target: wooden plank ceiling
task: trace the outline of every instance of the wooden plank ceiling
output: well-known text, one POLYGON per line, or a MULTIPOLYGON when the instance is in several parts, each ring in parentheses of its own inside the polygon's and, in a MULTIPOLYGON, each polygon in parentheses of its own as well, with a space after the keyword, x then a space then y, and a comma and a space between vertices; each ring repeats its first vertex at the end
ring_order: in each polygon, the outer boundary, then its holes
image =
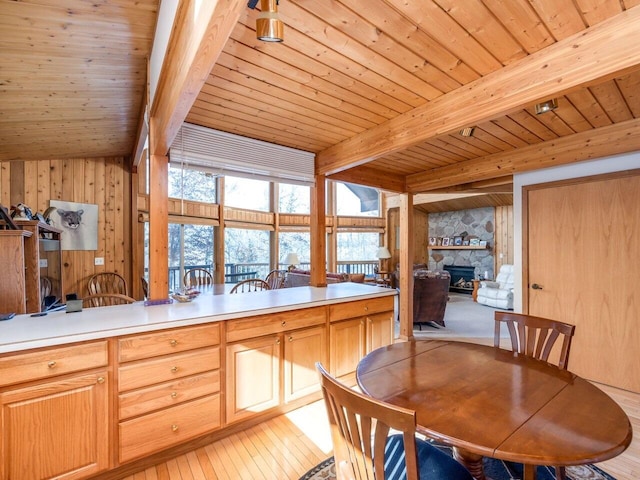
MULTIPOLYGON (((284 43, 264 43, 255 39, 256 10, 245 8, 185 121, 318 154, 320 171, 335 179, 376 186, 392 191, 429 192, 503 192, 513 172, 639 149, 640 63, 613 66, 605 61, 611 52, 624 52, 630 58, 639 57, 640 41, 624 41, 631 31, 640 31, 638 0, 281 0, 278 9, 285 26, 284 43), (620 37, 614 50, 567 61, 578 73, 581 62, 602 60, 603 69, 588 67, 584 83, 559 92, 558 79, 547 84, 560 106, 552 112, 536 116, 533 104, 548 99, 544 91, 516 105, 500 100, 508 94, 494 87, 502 82, 507 86, 527 60, 557 64, 557 52, 569 51, 579 38, 613 22, 620 37), (473 137, 461 137, 456 98, 464 99, 475 130, 473 137), (491 99, 501 108, 484 115, 479 106, 491 99), (368 147, 374 140, 384 146, 377 150, 368 147), (430 124, 421 133, 418 119, 430 124), (348 163, 334 160, 348 153, 348 163), (478 101, 474 112, 470 94, 478 101)), ((158 0, 42 0, 14 1, 0 0, 0 39, 3 51, 0 61, 0 160, 79 157, 130 154, 133 149, 145 78, 144 57, 148 55, 158 0)), ((606 30, 601 37, 611 49, 613 34, 606 30)))
POLYGON ((22 160, 57 159, 131 155, 138 126, 146 82, 146 59, 149 55, 153 38, 159 0, 0 0, 0 160, 22 160))

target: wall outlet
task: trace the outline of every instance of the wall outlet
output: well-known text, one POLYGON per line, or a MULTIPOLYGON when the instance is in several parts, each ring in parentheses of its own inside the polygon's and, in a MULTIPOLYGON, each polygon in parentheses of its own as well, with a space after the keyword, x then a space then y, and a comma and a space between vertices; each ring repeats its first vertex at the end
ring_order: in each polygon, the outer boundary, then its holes
POLYGON ((48 260, 45 258, 43 258, 39 260, 39 267, 42 268, 47 268, 48 266, 48 260))
POLYGON ((100 265, 104 265, 104 257, 95 257, 94 261, 94 265, 98 266, 100 265))

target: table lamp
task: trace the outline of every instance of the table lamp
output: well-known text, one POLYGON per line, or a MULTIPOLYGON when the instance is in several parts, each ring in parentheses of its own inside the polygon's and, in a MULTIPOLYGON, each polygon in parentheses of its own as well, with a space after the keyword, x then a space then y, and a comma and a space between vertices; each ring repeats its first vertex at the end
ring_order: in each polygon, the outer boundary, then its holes
POLYGON ((288 253, 284 259, 284 263, 288 266, 287 270, 290 271, 297 267, 295 266, 300 263, 300 261, 297 254, 295 253, 288 253))
MULTIPOLYGON (((387 259, 391 258, 391 254, 388 249, 388 248, 384 246, 380 246, 377 251, 376 254, 376 258, 378 258, 381 262, 381 267, 383 267, 383 262, 387 259)), ((385 271, 384 267, 382 271, 385 271)))

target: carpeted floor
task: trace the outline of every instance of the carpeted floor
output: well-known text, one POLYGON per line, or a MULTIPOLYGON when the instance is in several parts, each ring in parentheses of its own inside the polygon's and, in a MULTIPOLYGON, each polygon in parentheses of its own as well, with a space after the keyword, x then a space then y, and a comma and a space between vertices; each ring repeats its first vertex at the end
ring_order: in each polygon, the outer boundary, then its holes
MULTIPOLYGON (((518 480, 522 478, 522 465, 489 458, 484 458, 484 468, 485 474, 493 480, 518 480)), ((594 466, 588 465, 584 466, 570 467, 566 468, 567 480, 614 480, 616 479, 594 466)), ((312 469, 299 479, 301 480, 335 480, 336 478, 333 457, 331 457, 312 469)), ((538 480, 555 480, 554 470, 549 467, 538 467, 536 472, 538 480)), ((451 449, 447 447, 439 447, 444 451, 451 455, 451 449)))

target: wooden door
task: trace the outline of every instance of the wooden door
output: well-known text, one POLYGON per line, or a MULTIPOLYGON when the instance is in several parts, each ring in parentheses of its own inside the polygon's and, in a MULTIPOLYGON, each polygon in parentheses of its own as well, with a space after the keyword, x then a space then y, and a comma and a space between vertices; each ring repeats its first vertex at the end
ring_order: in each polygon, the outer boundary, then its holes
POLYGON ((226 418, 229 423, 249 417, 280 404, 279 388, 280 382, 279 370, 281 354, 281 336, 268 336, 226 345, 226 366, 226 418))
POLYGON ((85 478, 109 467, 108 408, 108 379, 106 371, 96 374, 90 374, 52 381, 38 385, 8 391, 0 395, 2 406, 2 436, 0 442, 0 456, 2 463, 1 479, 42 479, 46 478, 67 479, 85 478))
POLYGON ((326 366, 326 328, 323 326, 284 333, 284 399, 285 403, 320 390, 319 377, 315 367, 315 362, 319 361, 326 366))
POLYGON ((569 369, 588 379, 640 393, 640 355, 636 352, 640 341, 640 298, 637 294, 637 280, 640 263, 640 175, 633 175, 593 177, 578 182, 553 184, 525 190, 526 223, 525 246, 525 305, 530 314, 561 320, 577 326, 570 354, 569 369))

